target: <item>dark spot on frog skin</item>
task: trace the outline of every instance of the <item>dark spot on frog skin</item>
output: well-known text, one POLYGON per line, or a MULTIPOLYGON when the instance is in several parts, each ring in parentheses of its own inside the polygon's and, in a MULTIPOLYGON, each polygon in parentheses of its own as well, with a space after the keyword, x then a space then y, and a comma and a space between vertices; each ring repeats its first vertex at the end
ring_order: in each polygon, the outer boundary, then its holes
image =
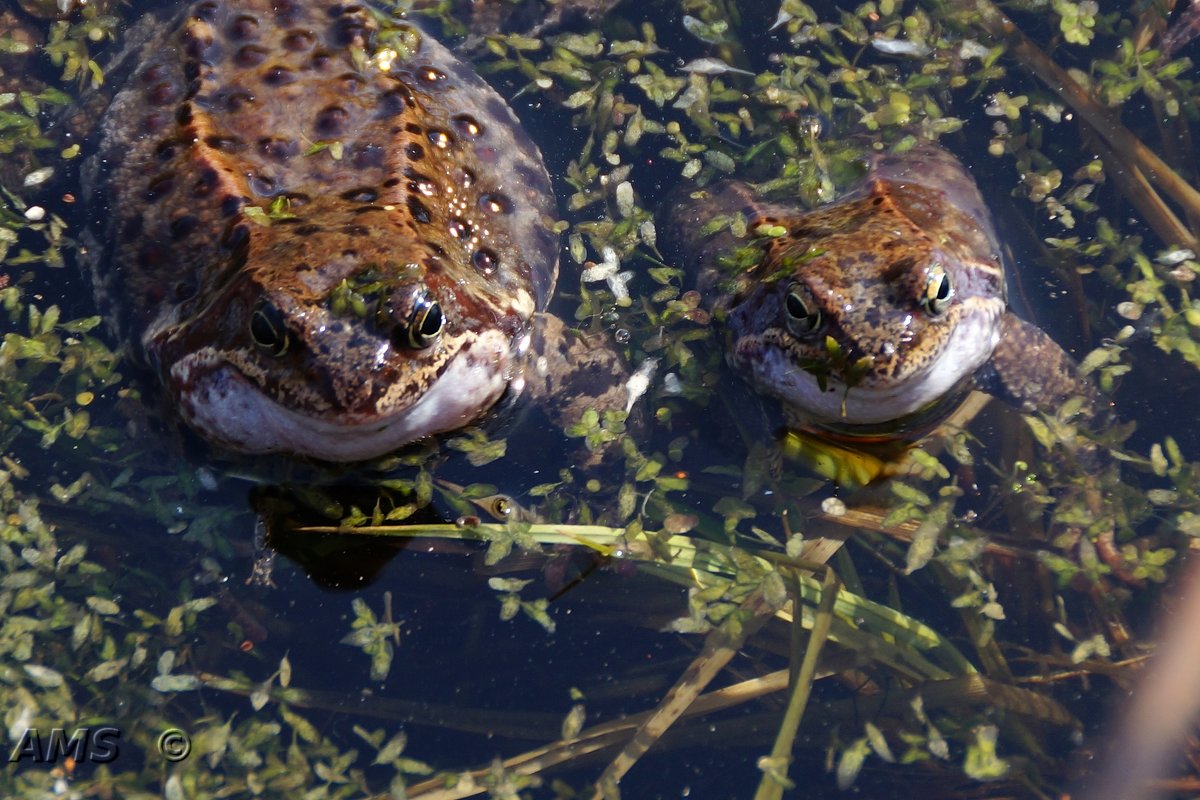
POLYGON ((486 277, 490 277, 497 271, 499 263, 499 259, 495 252, 487 248, 479 248, 472 253, 472 264, 478 273, 486 277))
POLYGON ((204 144, 215 150, 227 152, 236 152, 240 150, 244 147, 244 142, 236 137, 213 134, 204 139, 204 144))
POLYGON ((914 270, 916 262, 911 256, 905 256, 894 260, 881 275, 884 282, 891 283, 914 270))
POLYGON ((281 65, 274 65, 263 72, 262 76, 262 80, 266 85, 274 87, 281 87, 293 83, 296 79, 296 75, 294 71, 281 65))
POLYGON ((384 167, 387 151, 382 147, 372 144, 355 147, 350 158, 351 164, 357 169, 363 170, 384 167))
POLYGON ((322 72, 328 68, 330 63, 334 61, 334 57, 329 51, 322 49, 313 53, 308 63, 308 69, 318 72, 322 72))
POLYGON ((394 88, 388 90, 381 95, 377 104, 377 114, 381 117, 393 116, 416 107, 416 100, 412 89, 402 81, 396 81, 394 88))
POLYGON ((174 172, 165 172, 158 175, 153 178, 148 185, 142 197, 148 202, 154 202, 164 195, 168 193, 173 189, 176 177, 174 172))
POLYGON ((340 197, 351 202, 372 203, 378 199, 378 194, 372 187, 359 187, 342 193, 340 197))
POLYGON ((277 194, 279 190, 277 182, 272 176, 255 174, 248 177, 248 184, 251 190, 256 194, 260 196, 271 197, 277 194))
POLYGON ((427 137, 430 142, 439 149, 445 150, 451 148, 455 143, 455 137, 447 131, 439 129, 433 129, 428 132, 427 137))
POLYGON ((235 251, 245 247, 248 244, 250 235, 249 226, 244 223, 235 223, 227 228, 221 239, 221 246, 227 249, 235 251))
POLYGON ((287 33, 283 40, 283 45, 285 49, 295 52, 302 52, 311 49, 317 40, 315 34, 307 30, 292 30, 287 33))
POLYGON ((298 15, 300 10, 298 4, 293 0, 276 0, 272 4, 272 9, 275 14, 281 21, 285 21, 298 15))
MULTIPOLYGON (((447 79, 447 75, 443 72, 430 66, 422 66, 417 69, 416 74, 420 81, 427 84, 436 84, 447 79)), ((502 105, 504 104, 498 98, 494 100, 502 105)))
POLYGON ((179 96, 179 89, 175 84, 169 81, 162 81, 149 89, 146 94, 147 102, 153 105, 166 105, 176 102, 179 96))
POLYGON ((207 21, 212 21, 216 18, 219 7, 219 3, 207 1, 198 4, 194 7, 192 13, 196 18, 207 21))
POLYGON ((258 45, 251 44, 243 46, 237 50, 234 56, 234 64, 241 68, 249 68, 257 66, 263 63, 269 54, 267 49, 258 45))
POLYGON ((453 181, 463 188, 468 189, 474 185, 477 179, 475 173, 470 169, 465 167, 455 168, 452 177, 453 181))
POLYGON ((215 168, 208 165, 201 167, 195 180, 192 186, 192 195, 197 198, 203 198, 209 196, 218 183, 219 176, 215 168))
POLYGON ((472 139, 479 138, 484 132, 484 126, 471 116, 466 114, 458 114, 452 118, 451 123, 455 131, 461 136, 472 139))
POLYGON ((357 94, 364 89, 367 85, 366 81, 359 76, 351 73, 347 73, 337 78, 337 83, 340 95, 353 95, 357 94))
POLYGON ((364 18, 353 16, 346 16, 338 19, 332 27, 331 34, 332 41, 339 46, 347 46, 366 40, 366 27, 364 18))
POLYGON ((413 219, 418 222, 426 225, 432 221, 432 217, 428 209, 416 198, 410 196, 408 200, 408 208, 413 219))
POLYGON ((437 194, 437 185, 423 176, 416 175, 407 183, 407 188, 410 192, 424 196, 429 197, 433 196, 437 194))
POLYGON ((509 214, 513 209, 512 203, 508 197, 504 194, 499 192, 487 192, 480 195, 478 202, 478 207, 484 211, 495 214, 509 214))
POLYGON ((264 156, 283 163, 299 153, 299 145, 292 140, 277 138, 264 138, 259 140, 258 145, 260 151, 264 156))
POLYGON ((140 80, 147 85, 153 84, 168 77, 166 68, 162 64, 156 63, 144 69, 140 75, 140 80))
POLYGON ((221 216, 228 217, 232 216, 240 211, 242 207, 248 203, 248 198, 246 198, 234 195, 230 195, 222 200, 220 206, 221 216))
POLYGON ((235 90, 229 92, 224 98, 224 104, 227 110, 232 113, 236 113, 247 107, 252 106, 255 102, 254 96, 249 92, 242 90, 235 90))
POLYGON ((201 35, 190 29, 184 36, 185 42, 184 53, 195 62, 208 62, 210 53, 213 46, 213 42, 210 35, 206 34, 201 35))
POLYGON ((259 23, 257 19, 252 16, 246 15, 240 15, 231 23, 228 29, 228 34, 230 38, 236 41, 243 41, 254 40, 259 37, 259 23))
POLYGON ((350 120, 350 114, 345 108, 339 105, 333 105, 325 108, 318 112, 314 124, 314 130, 320 138, 331 138, 343 134, 347 128, 350 120))
POLYGON ((172 220, 169 226, 169 230, 172 238, 177 240, 185 238, 193 232, 199 224, 199 219, 196 215, 190 214, 185 214, 172 220))

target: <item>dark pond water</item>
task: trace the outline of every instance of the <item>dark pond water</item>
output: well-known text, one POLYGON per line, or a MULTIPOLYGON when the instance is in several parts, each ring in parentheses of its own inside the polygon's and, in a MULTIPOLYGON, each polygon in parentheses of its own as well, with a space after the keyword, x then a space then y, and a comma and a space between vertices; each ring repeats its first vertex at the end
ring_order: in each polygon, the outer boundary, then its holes
MULTIPOLYGON (((1132 189, 1130 151, 1108 145, 1022 64, 1022 52, 994 52, 977 19, 919 3, 865 3, 852 9, 787 2, 629 2, 596 20, 574 17, 541 34, 466 38, 462 10, 436 3, 413 14, 429 32, 441 30, 507 99, 543 152, 566 226, 554 312, 603 340, 649 382, 600 464, 541 410, 509 403, 473 428, 374 463, 340 467, 216 452, 176 424, 153 380, 119 357, 77 266, 86 241, 80 174, 108 88, 88 88, 141 10, 93 6, 57 22, 0 0, 0 291, 5 339, 0 348, 0 690, 11 761, 0 774, 0 795, 15 797, 404 797, 583 797, 663 698, 704 691, 715 708, 638 736, 653 745, 619 783, 624 798, 754 797, 785 717, 787 670, 798 671, 821 611, 821 579, 835 573, 842 585, 787 771, 794 796, 899 796, 1056 796, 1080 784, 1103 758, 1111 719, 1151 644, 1163 592, 1199 527, 1193 394, 1200 360, 1190 288, 1200 266, 1132 189), (836 193, 825 166, 859 133, 885 142, 937 133, 979 182, 1012 266, 1011 306, 1086 363, 1116 409, 1103 426, 1065 415, 1024 417, 998 403, 957 417, 863 489, 827 474, 879 468, 873 455, 825 450, 803 459, 778 407, 732 374, 694 276, 660 244, 663 208, 679 189, 738 174, 814 204, 836 193), (580 280, 609 250, 627 272, 628 304, 604 281, 580 280), (729 661, 706 686, 694 676, 724 654, 729 661), (45 749, 62 729, 74 759, 45 749), (791 625, 789 598, 797 598, 802 625, 791 625)), ((1187 183, 1196 184, 1188 128, 1199 116, 1194 71, 1152 54, 1155 26, 1130 15, 1089 16, 1086 2, 1014 17, 1060 67, 1092 73, 1099 96, 1187 183)))

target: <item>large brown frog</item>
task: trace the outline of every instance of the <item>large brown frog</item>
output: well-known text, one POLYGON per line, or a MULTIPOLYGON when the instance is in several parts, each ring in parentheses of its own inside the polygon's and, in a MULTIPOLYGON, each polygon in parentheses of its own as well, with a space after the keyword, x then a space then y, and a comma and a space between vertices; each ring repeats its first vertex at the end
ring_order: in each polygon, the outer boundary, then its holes
POLYGON ((483 415, 506 390, 553 397, 586 390, 620 395, 616 357, 570 338, 562 324, 541 314, 555 286, 559 241, 553 192, 539 153, 501 97, 456 56, 413 24, 390 17, 367 5, 326 0, 203 0, 141 25, 109 77, 121 87, 102 119, 97 151, 86 168, 93 240, 89 259, 100 299, 134 354, 157 372, 179 414, 199 433, 225 448, 254 453, 278 451, 340 462, 375 457, 421 437, 462 427, 483 415))
POLYGON ((1014 316, 1007 308, 1001 250, 986 207, 974 181, 954 156, 934 143, 922 143, 905 152, 870 151, 863 177, 832 204, 809 211, 797 205, 769 202, 744 183, 730 181, 696 193, 670 210, 666 225, 679 244, 682 258, 698 270, 701 292, 725 324, 728 362, 758 389, 780 399, 796 425, 850 436, 883 437, 917 435, 949 412, 970 388, 983 388, 1023 408, 1051 410, 1072 395, 1094 396, 1091 386, 1077 375, 1072 359, 1044 332, 1014 316), (746 221, 749 239, 739 239, 729 228, 707 237, 703 228, 712 219, 737 215, 746 221), (750 260, 739 269, 736 250, 748 244, 750 260))

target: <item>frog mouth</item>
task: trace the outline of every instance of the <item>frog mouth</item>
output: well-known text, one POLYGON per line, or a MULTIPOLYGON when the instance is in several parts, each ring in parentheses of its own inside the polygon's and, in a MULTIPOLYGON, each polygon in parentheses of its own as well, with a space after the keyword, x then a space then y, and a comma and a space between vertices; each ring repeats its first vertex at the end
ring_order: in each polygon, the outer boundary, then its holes
POLYGON ((835 368, 812 369, 812 358, 798 358, 795 351, 766 335, 742 337, 731 356, 734 366, 744 370, 755 385, 778 398, 794 412, 823 425, 838 427, 883 425, 921 413, 943 399, 959 394, 962 386, 990 357, 998 337, 997 314, 970 314, 960 318, 946 341, 923 365, 897 377, 866 375, 849 386, 835 368))
POLYGON ((278 402, 213 349, 188 355, 170 366, 168 379, 183 419, 201 435, 228 450, 250 454, 282 453, 333 462, 361 461, 385 455, 422 438, 462 427, 480 416, 496 402, 507 387, 511 344, 501 332, 488 332, 458 351, 437 379, 414 401, 396 410, 362 413, 322 414, 305 412, 278 402))

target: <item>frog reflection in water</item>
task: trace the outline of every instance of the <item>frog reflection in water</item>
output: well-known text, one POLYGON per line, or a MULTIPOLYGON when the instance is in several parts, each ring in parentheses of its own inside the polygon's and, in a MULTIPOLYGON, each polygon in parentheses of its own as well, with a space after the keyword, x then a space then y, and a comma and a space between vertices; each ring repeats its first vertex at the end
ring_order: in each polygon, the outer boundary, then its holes
POLYGON ((554 400, 568 421, 584 407, 625 407, 617 355, 570 335, 561 322, 542 313, 555 287, 559 246, 554 195, 539 152, 501 97, 455 55, 411 23, 392 19, 365 5, 321 0, 204 0, 145 20, 130 33, 126 51, 109 70, 110 82, 120 87, 101 120, 98 149, 84 171, 92 221, 89 261, 101 305, 134 355, 158 373, 172 405, 195 430, 219 446, 250 453, 283 452, 338 462, 372 458, 422 437, 462 427, 486 413, 507 390, 554 400))
POLYGON ((696 193, 670 211, 667 225, 687 265, 699 270, 701 291, 725 324, 728 363, 759 390, 781 400, 792 423, 801 428, 865 440, 916 437, 950 413, 970 388, 981 388, 1025 409, 1051 410, 1073 395, 1094 396, 1092 387, 1078 376, 1071 358, 1044 333, 1007 310, 1004 273, 997 237, 977 186, 956 158, 936 144, 922 143, 903 153, 871 152, 864 177, 832 204, 813 210, 764 200, 746 183, 726 182, 696 193), (709 237, 701 229, 714 217, 742 214, 750 232, 766 233, 756 264, 735 274, 722 266, 744 242, 727 229, 709 237))

